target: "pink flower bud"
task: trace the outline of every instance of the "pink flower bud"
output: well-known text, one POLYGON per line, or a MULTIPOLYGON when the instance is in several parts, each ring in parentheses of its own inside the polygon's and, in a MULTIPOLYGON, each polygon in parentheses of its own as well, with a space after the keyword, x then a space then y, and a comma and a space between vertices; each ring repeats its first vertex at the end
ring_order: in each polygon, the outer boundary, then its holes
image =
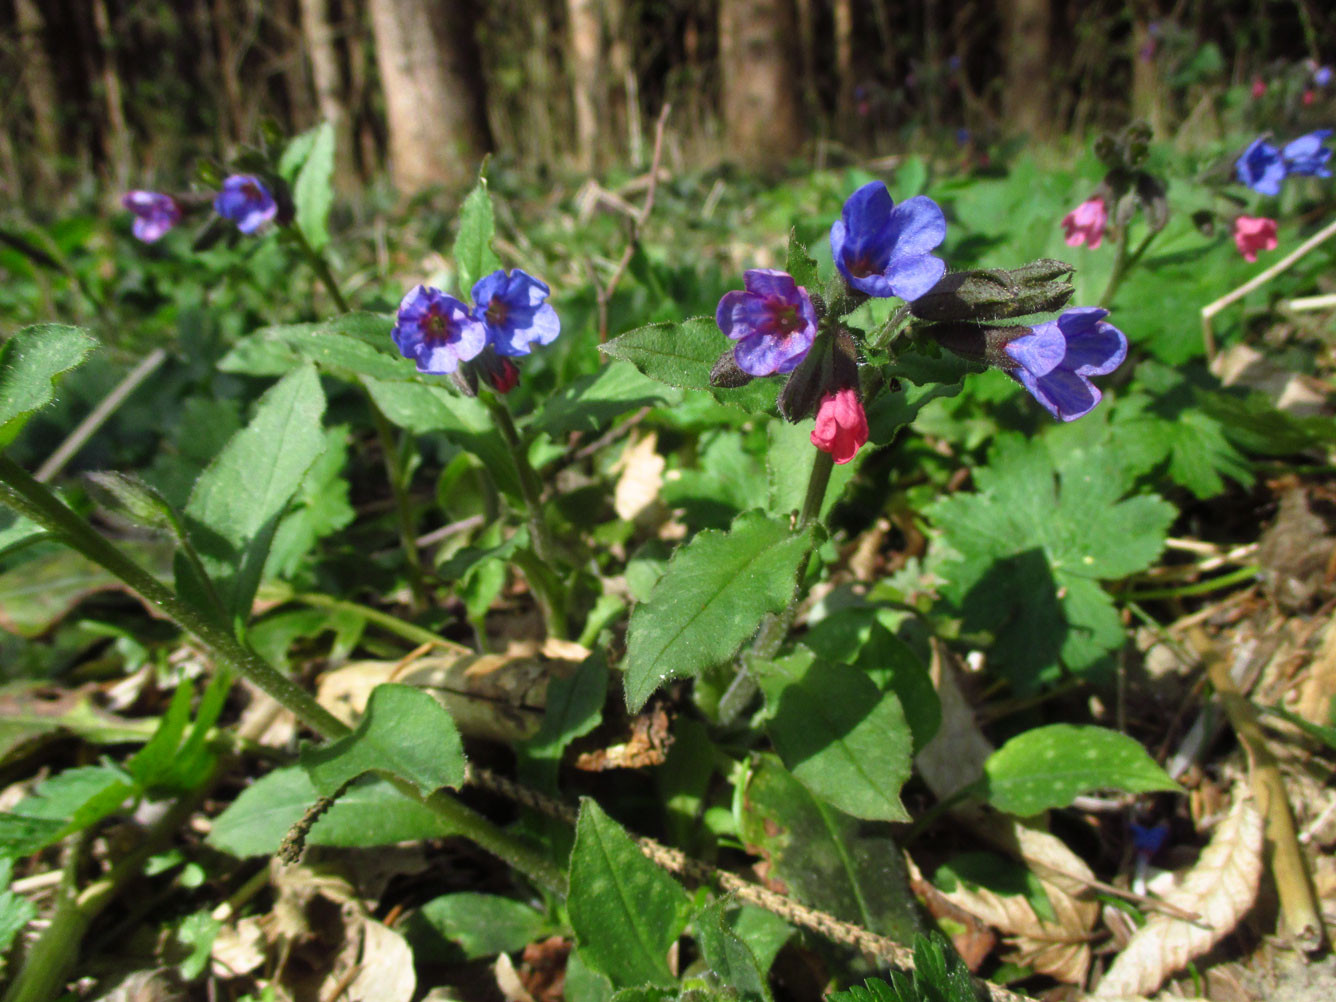
POLYGON ((1069 246, 1078 246, 1086 243, 1093 250, 1100 246, 1107 223, 1108 213, 1103 197, 1097 195, 1082 203, 1063 218, 1062 225, 1066 232, 1065 242, 1069 246))
POLYGON ((1260 77, 1255 77, 1252 84, 1251 91, 1251 96, 1255 99, 1259 99, 1265 94, 1267 87, 1266 82, 1260 77))
POLYGON ((1274 250, 1278 246, 1277 233, 1277 223, 1273 219, 1240 215, 1234 220, 1233 235, 1237 248, 1246 261, 1251 263, 1256 261, 1258 252, 1274 250))
POLYGON ((832 456, 836 464, 845 464, 852 460, 861 446, 868 441, 868 427, 865 412, 855 389, 846 387, 824 396, 818 407, 815 427, 810 437, 814 445, 832 456))

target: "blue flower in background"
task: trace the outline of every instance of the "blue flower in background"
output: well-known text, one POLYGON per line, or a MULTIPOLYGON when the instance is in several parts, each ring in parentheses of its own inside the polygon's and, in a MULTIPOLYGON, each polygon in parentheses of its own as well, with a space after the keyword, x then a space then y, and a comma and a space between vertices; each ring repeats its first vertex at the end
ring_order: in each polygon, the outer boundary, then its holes
POLYGON ((1323 65, 1318 67, 1313 74, 1313 80, 1314 84, 1320 87, 1325 87, 1329 85, 1333 78, 1333 72, 1330 66, 1323 65))
POLYGON ((945 239, 946 227, 944 216, 936 203, 926 196, 914 196, 896 207, 883 182, 870 182, 856 190, 845 203, 841 218, 831 226, 830 243, 836 266, 849 285, 873 297, 898 297, 910 302, 928 292, 945 275, 946 263, 930 253, 945 239))
POLYGON ((1040 404, 1061 420, 1070 421, 1089 413, 1102 397, 1088 376, 1109 374, 1125 360, 1128 348, 1126 337, 1114 326, 1104 321, 1108 310, 1087 307, 1066 310, 1055 320, 1032 325, 1028 333, 1009 341, 1003 349, 1014 365, 1009 371, 1040 404))
POLYGON ((1281 184, 1287 172, 1280 150, 1259 137, 1251 143, 1236 163, 1236 175, 1240 182, 1258 193, 1273 196, 1279 193, 1281 184))
POLYGON ((1331 158, 1333 152, 1321 144, 1333 133, 1331 129, 1322 129, 1310 133, 1294 140, 1286 145, 1281 152, 1285 168, 1288 174, 1324 177, 1332 177, 1332 172, 1326 165, 1331 158))
POLYGON ((432 287, 418 285, 407 294, 401 302, 392 336, 402 355, 416 362, 418 372, 440 374, 453 373, 462 361, 470 360, 479 354, 487 343, 487 330, 463 302, 432 287))
POLYGON ((266 186, 254 175, 232 175, 225 180, 221 190, 214 200, 214 209, 219 215, 236 223, 239 231, 251 235, 276 216, 278 209, 276 201, 266 186))
POLYGON ((745 291, 731 291, 722 296, 716 311, 716 322, 725 335, 738 342, 734 350, 734 357, 739 368, 750 375, 759 376, 791 372, 800 363, 812 346, 817 330, 816 313, 806 289, 798 285, 786 272, 768 269, 755 269, 744 272, 745 291))
POLYGON ((520 356, 530 354, 533 344, 548 345, 560 334, 560 321, 554 308, 545 301, 550 293, 548 286, 519 269, 514 269, 508 277, 504 270, 498 270, 478 280, 472 290, 475 317, 484 324, 488 341, 497 353, 503 356, 520 356))
POLYGON ((132 190, 123 195, 122 205, 136 217, 132 225, 132 231, 135 237, 148 244, 157 241, 181 220, 181 210, 173 198, 164 194, 141 190, 132 190))

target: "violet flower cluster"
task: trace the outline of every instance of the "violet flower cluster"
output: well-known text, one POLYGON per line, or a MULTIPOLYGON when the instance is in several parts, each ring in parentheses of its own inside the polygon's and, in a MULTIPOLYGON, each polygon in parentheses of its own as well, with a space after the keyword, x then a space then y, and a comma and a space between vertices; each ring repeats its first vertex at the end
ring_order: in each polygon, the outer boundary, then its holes
POLYGON ((1236 178, 1243 184, 1260 194, 1274 196, 1279 194, 1283 181, 1290 176, 1313 176, 1327 178, 1333 175, 1328 165, 1333 152, 1323 144, 1332 133, 1332 129, 1320 129, 1304 135, 1278 148, 1260 137, 1252 142, 1236 162, 1236 178))
MULTIPOLYGON (((214 211, 221 217, 235 223, 241 232, 248 235, 255 233, 278 216, 279 204, 267 185, 256 175, 240 174, 227 177, 213 200, 214 211)), ((180 202, 171 195, 143 190, 132 190, 123 196, 122 205, 135 216, 132 231, 135 237, 146 243, 156 242, 182 221, 184 213, 180 202)))
POLYGON ((1056 320, 1036 324, 1004 346, 1003 351, 1012 364, 1003 366, 1054 418, 1071 421, 1090 413, 1101 399, 1101 393, 1088 377, 1112 373, 1126 359, 1128 344, 1125 334, 1105 320, 1110 311, 1095 307, 1066 309, 1056 320))
POLYGON ((549 345, 560 334, 560 320, 554 308, 546 300, 550 293, 549 286, 517 268, 508 273, 500 269, 476 281, 471 291, 474 307, 431 286, 419 285, 408 292, 401 303, 392 336, 401 354, 414 361, 419 372, 430 374, 455 374, 463 363, 479 359, 478 371, 500 393, 508 392, 518 381, 518 368, 508 359, 530 354, 534 345, 549 345))

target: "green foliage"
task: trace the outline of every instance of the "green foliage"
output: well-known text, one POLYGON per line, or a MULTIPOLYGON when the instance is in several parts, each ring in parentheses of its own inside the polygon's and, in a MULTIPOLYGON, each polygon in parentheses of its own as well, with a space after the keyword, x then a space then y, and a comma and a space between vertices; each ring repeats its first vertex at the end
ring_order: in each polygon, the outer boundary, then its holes
POLYGON ((312 139, 292 187, 296 226, 314 251, 322 251, 329 241, 328 221, 333 199, 332 181, 335 165, 335 130, 332 122, 324 122, 310 131, 312 139))
POLYGON ((0 448, 12 442, 32 413, 46 406, 54 397, 54 388, 61 376, 80 365, 97 345, 97 341, 81 328, 60 324, 43 324, 24 328, 0 345, 0 448))
POLYGON ((832 1002, 986 1002, 987 995, 975 985, 965 964, 945 940, 937 933, 930 937, 919 935, 914 937, 914 971, 908 976, 896 970, 890 973, 890 983, 874 978, 868 980, 864 986, 855 986, 831 996, 832 1002))
POLYGON ((896 693, 879 690, 874 682, 858 669, 819 658, 801 646, 796 652, 782 659, 749 661, 749 669, 758 676, 769 709, 766 730, 785 767, 811 792, 850 815, 869 820, 904 821, 910 819, 900 800, 900 789, 910 775, 912 735, 896 693))
POLYGON ((780 610, 792 596, 796 571, 811 545, 810 533, 793 533, 786 523, 767 518, 757 511, 741 514, 726 533, 707 529, 677 551, 647 601, 634 609, 628 631, 625 690, 627 707, 637 711, 657 688, 671 678, 694 676, 729 659, 755 631, 763 615, 780 610))
POLYGON ((485 177, 480 176, 477 184, 466 198, 460 210, 458 228, 453 249, 453 256, 458 272, 458 281, 461 297, 468 301, 473 287, 478 280, 502 267, 491 246, 495 228, 492 204, 485 177))
POLYGON ((184 679, 179 683, 167 711, 163 716, 155 733, 129 761, 128 769, 142 788, 156 794, 185 793, 201 785, 213 770, 216 758, 206 743, 208 733, 217 721, 231 686, 231 674, 221 668, 212 678, 201 697, 194 721, 190 721, 190 705, 194 689, 189 679, 184 679))
POLYGON ((20 801, 10 813, 0 814, 0 856, 9 858, 27 856, 72 834, 90 827, 117 811, 137 791, 133 777, 113 766, 85 766, 66 770, 39 784, 31 795, 20 801))
POLYGON ((692 921, 695 937, 706 962, 714 973, 727 985, 737 990, 746 1002, 773 1002, 773 996, 768 983, 765 970, 748 944, 725 919, 727 901, 720 900, 698 911, 692 921))
POLYGON ((460 892, 437 897, 422 905, 406 922, 404 932, 414 948, 415 956, 443 962, 475 959, 513 952, 542 937, 548 930, 548 922, 534 908, 513 899, 491 894, 460 892))
POLYGON ((958 494, 933 504, 928 512, 957 556, 944 565, 945 593, 962 615, 964 629, 992 634, 991 660, 1021 692, 1057 678, 1059 666, 1078 673, 1093 668, 1124 642, 1124 633, 1112 600, 1097 581, 1120 578, 1148 567, 1160 551, 1175 509, 1154 494, 1124 498, 1131 486, 1129 473, 1111 447, 1072 448, 1055 455, 1044 441, 1002 435, 995 441, 987 464, 974 470, 977 494, 958 494))
POLYGON ((1013 738, 991 755, 985 764, 983 796, 996 809, 1022 817, 1070 805, 1076 796, 1102 789, 1111 789, 1134 793, 1178 789, 1177 785, 1136 741, 1116 731, 1098 727, 1055 724, 1030 730, 1013 738))
POLYGON ((366 709, 354 733, 338 740, 304 749, 300 762, 321 796, 333 796, 342 786, 365 773, 375 771, 406 779, 425 794, 444 786, 457 787, 463 783, 465 762, 460 738, 450 715, 439 702, 425 691, 404 685, 387 683, 377 686, 371 693, 366 709))
POLYGON ((36 915, 36 906, 29 898, 18 895, 9 886, 11 881, 13 866, 12 858, 0 858, 0 958, 6 954, 20 932, 36 915))

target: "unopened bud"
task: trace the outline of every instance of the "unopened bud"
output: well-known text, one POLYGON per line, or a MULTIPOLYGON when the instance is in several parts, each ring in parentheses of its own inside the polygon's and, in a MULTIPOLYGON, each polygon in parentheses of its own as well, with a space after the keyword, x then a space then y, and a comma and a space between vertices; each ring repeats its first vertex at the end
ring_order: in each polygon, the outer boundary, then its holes
POLYGON ((1051 259, 1042 259, 1014 270, 969 271, 948 274, 930 291, 909 304, 911 313, 919 319, 934 321, 968 321, 985 322, 1059 310, 1067 303, 1074 292, 1074 286, 1064 278, 1074 270, 1070 265, 1051 259))
POLYGON ((489 344, 471 363, 470 368, 475 370, 495 392, 505 395, 519 383, 519 369, 511 359, 501 356, 489 344))
POLYGON ((729 348, 718 359, 711 370, 709 380, 711 386, 718 388, 737 388, 747 385, 754 377, 740 368, 736 362, 734 348, 729 348))
POLYGON ((989 326, 958 322, 954 323, 937 323, 921 328, 922 333, 933 338, 938 344, 957 355, 971 361, 980 362, 1009 371, 1017 368, 1017 363, 1005 350, 1006 345, 1020 337, 1031 333, 1031 328, 1023 325, 989 326))
POLYGON ((777 404, 779 411, 789 422, 796 423, 813 414, 824 397, 843 388, 857 388, 859 381, 857 348, 850 334, 842 329, 818 338, 805 358, 794 371, 778 395, 777 404))

